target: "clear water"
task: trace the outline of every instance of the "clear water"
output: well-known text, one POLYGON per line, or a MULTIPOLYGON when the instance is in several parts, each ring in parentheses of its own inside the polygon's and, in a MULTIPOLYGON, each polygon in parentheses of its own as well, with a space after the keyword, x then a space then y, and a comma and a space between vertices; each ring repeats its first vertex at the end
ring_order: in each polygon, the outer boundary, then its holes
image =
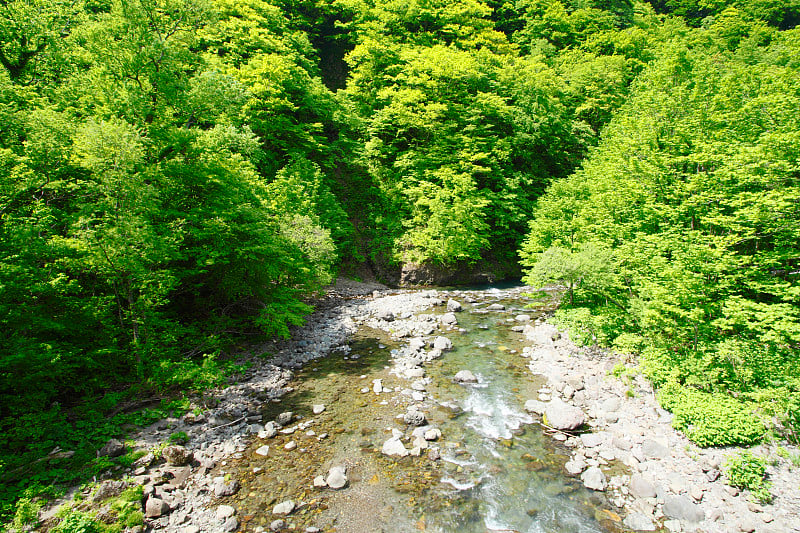
POLYGON ((409 387, 410 383, 389 373, 391 350, 400 346, 381 332, 365 328, 350 342, 355 359, 335 355, 312 364, 297 378, 296 391, 264 412, 269 417, 288 409, 312 419, 311 404, 326 403, 326 412, 314 417, 314 433, 328 432, 331 437, 321 440, 301 432, 269 440, 270 456, 260 457, 251 452, 265 442, 256 442, 244 457, 218 472, 235 474, 244 486, 230 503, 236 506, 245 532, 267 527, 276 517, 271 515, 271 505, 287 499, 309 503, 288 520, 299 531, 310 525, 337 532, 453 532, 588 533, 626 530, 603 494, 585 489, 579 480, 565 476, 563 467, 569 453, 554 442, 522 407, 527 399, 535 398, 543 381, 526 370, 527 361, 521 355, 523 334, 512 332, 509 319, 522 312, 536 317, 537 312, 523 306, 540 302, 545 309, 551 302, 524 298, 518 290, 493 288, 468 292, 454 291, 454 297, 464 303, 464 311, 458 314, 459 326, 467 331, 446 333, 455 349, 425 367, 433 381, 426 389, 434 405, 426 411, 429 422, 442 430, 441 461, 431 461, 425 456, 396 459, 383 456, 379 450, 393 428, 411 432, 396 416, 405 409, 393 402, 396 394, 361 393, 378 377, 386 387, 409 387), (342 491, 310 489, 312 480, 333 464, 347 464, 350 487, 342 491), (452 377, 461 369, 470 369, 479 379, 478 385, 453 384, 452 377), (506 304, 506 312, 484 311, 490 303, 506 304), (287 452, 281 448, 289 439, 298 442, 298 450, 287 452), (463 301, 467 294, 479 301, 471 306, 463 301))

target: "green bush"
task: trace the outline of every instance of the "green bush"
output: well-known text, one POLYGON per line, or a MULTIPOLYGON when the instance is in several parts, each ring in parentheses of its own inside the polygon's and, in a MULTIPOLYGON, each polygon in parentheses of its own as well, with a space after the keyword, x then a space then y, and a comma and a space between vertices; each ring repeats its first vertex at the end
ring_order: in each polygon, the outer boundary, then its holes
POLYGON ((724 394, 703 392, 680 385, 676 382, 670 381, 659 390, 658 397, 661 406, 673 413, 673 427, 684 432, 690 440, 701 446, 720 446, 755 443, 761 440, 765 433, 765 427, 760 417, 755 415, 751 406, 724 394))
POLYGON ((772 496, 770 492, 771 484, 766 478, 767 459, 756 456, 746 451, 737 455, 731 456, 728 458, 723 466, 729 485, 740 488, 749 490, 753 498, 763 503, 771 502, 772 496))
POLYGON ((102 533, 103 529, 96 519, 93 513, 74 511, 70 511, 62 520, 58 525, 51 529, 51 533, 102 533))

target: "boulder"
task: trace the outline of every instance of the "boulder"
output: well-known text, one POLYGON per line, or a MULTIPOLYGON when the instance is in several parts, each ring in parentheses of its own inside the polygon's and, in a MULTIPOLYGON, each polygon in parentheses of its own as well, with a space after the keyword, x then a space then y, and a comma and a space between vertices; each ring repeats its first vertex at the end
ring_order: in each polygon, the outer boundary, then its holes
POLYGON ((292 421, 294 414, 293 412, 283 412, 276 417, 275 421, 279 426, 283 426, 288 425, 292 421))
POLYGON ((585 415, 581 409, 557 399, 547 404, 544 415, 544 422, 555 429, 565 431, 572 431, 582 426, 586 421, 585 415))
POLYGON ((490 304, 487 308, 489 310, 499 311, 500 310, 505 310, 505 306, 501 304, 495 303, 494 304, 490 304))
POLYGON ((457 383, 477 383, 478 381, 477 377, 469 370, 462 370, 457 372, 453 379, 457 383))
POLYGON ((97 457, 119 457, 125 453, 125 445, 120 441, 116 439, 110 439, 101 449, 97 451, 97 457))
POLYGON ((227 483, 222 480, 214 484, 214 495, 219 498, 231 496, 236 493, 240 489, 240 485, 238 481, 234 480, 227 482, 227 483))
POLYGON ((294 511, 295 507, 295 503, 291 500, 287 500, 278 504, 273 507, 273 514, 286 515, 290 514, 294 511))
POLYGON ((343 488, 347 485, 348 481, 346 474, 346 468, 343 466, 335 466, 330 469, 327 477, 325 481, 329 487, 335 489, 339 489, 343 488))
POLYGON ((410 453, 404 446, 398 437, 394 437, 389 439, 383 444, 382 448, 382 452, 384 455, 391 456, 405 457, 410 453))
POLYGON ((636 498, 655 498, 657 495, 656 489, 653 483, 642 475, 640 474, 633 474, 631 477, 630 485, 629 489, 631 494, 636 498))
POLYGON ((705 514, 701 507, 694 503, 688 495, 682 494, 677 496, 671 495, 667 495, 664 499, 663 512, 665 516, 692 523, 698 523, 705 519, 705 514))
POLYGON ((447 303, 447 311, 450 312, 458 312, 462 311, 462 304, 457 301, 453 299, 449 299, 447 303))
POLYGON ((586 487, 593 490, 600 491, 605 490, 607 483, 605 474, 599 469, 601 468, 595 466, 589 468, 582 473, 581 479, 586 487))
POLYGON ((145 504, 145 517, 150 518, 158 518, 169 513, 170 509, 168 504, 160 498, 151 495, 147 500, 145 504))
POLYGON ((656 440, 648 439, 642 443, 642 453, 647 458, 661 459, 670 454, 668 447, 656 440))
POLYGON ((433 342, 433 348, 442 351, 442 352, 451 350, 453 347, 452 341, 448 338, 443 336, 437 336, 433 342))
POLYGON ((168 446, 162 451, 162 455, 169 465, 182 466, 188 464, 193 458, 192 452, 182 446, 172 445, 173 446, 168 446))
POLYGON ((635 531, 655 531, 656 527, 652 519, 643 513, 637 512, 633 512, 627 516, 623 522, 624 525, 635 531))
POLYGON ((525 402, 524 409, 529 412, 532 412, 540 415, 544 414, 547 404, 538 400, 533 399, 525 402))
POLYGON ((440 320, 443 325, 447 325, 451 326, 455 325, 459 322, 458 321, 455 314, 451 312, 450 312, 443 314, 440 320))
POLYGON ((424 436, 425 441, 435 441, 442 437, 441 431, 437 428, 432 428, 425 431, 424 436))
POLYGON ((515 321, 520 322, 528 322, 531 320, 531 316, 527 314, 522 314, 515 316, 515 321))
POLYGON ((233 506, 227 505, 219 505, 216 510, 216 518, 221 521, 222 521, 230 517, 235 515, 235 510, 233 506))
POLYGON ((414 426, 421 426, 426 423, 426 419, 425 414, 421 412, 416 410, 409 410, 403 415, 403 419, 406 424, 414 426))

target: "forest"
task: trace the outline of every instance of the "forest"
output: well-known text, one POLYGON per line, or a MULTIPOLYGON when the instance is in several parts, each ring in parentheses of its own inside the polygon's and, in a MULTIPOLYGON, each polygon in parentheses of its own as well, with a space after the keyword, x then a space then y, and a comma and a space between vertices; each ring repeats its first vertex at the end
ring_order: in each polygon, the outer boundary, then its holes
POLYGON ((555 319, 585 344, 611 347, 631 358, 659 390, 659 402, 675 415, 674 425, 701 446, 753 443, 777 437, 800 441, 800 29, 800 0, 719 0, 10 0, 0 2, 0 518, 8 518, 18 498, 52 494, 58 487, 109 467, 93 453, 107 438, 142 420, 119 407, 139 397, 171 397, 217 385, 236 368, 227 355, 256 339, 285 336, 312 310, 311 298, 338 275, 369 270, 391 285, 401 282, 401 272, 423 268, 451 272, 474 268, 534 284, 562 283, 568 288, 555 319), (68 457, 41 462, 55 448, 77 451, 68 457))

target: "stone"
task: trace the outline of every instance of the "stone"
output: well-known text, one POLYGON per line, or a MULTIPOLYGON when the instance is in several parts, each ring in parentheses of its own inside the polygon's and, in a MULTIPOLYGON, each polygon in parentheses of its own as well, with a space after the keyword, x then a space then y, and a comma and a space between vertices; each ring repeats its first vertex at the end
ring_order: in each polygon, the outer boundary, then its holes
POLYGON ((313 486, 316 488, 323 488, 327 486, 327 484, 324 477, 322 476, 316 476, 313 481, 313 486))
POLYGON ((218 520, 222 521, 230 517, 235 515, 235 508, 229 505, 219 505, 216 510, 216 516, 218 520))
POLYGON ((95 501, 101 501, 113 497, 119 496, 128 486, 127 482, 120 480, 106 480, 101 483, 94 494, 92 498, 95 501))
MULTIPOLYGON (((201 529, 198 526, 194 525, 186 525, 181 531, 181 533, 201 533, 201 529)), ((133 533, 132 529, 130 533, 133 533)))
POLYGON ((163 500, 157 497, 151 495, 147 500, 145 504, 145 517, 150 518, 158 518, 169 513, 170 509, 168 504, 163 500))
POLYGON ((571 475, 575 476, 581 474, 587 466, 586 462, 582 459, 577 458, 573 458, 565 464, 565 468, 567 472, 571 475))
POLYGON ((381 309, 375 315, 377 319, 386 321, 387 322, 391 322, 395 320, 395 316, 393 312, 387 309, 381 309))
POLYGON ((527 314, 522 314, 515 316, 515 321, 520 322, 528 322, 531 320, 531 316, 527 314))
POLYGON ((280 531, 285 528, 286 528, 287 524, 285 520, 281 519, 276 519, 270 523, 270 530, 275 532, 280 531))
POLYGON ((614 447, 621 450, 628 451, 632 449, 633 443, 629 440, 618 437, 614 437, 611 442, 614 447))
POLYGON ((383 390, 382 379, 377 379, 373 380, 373 389, 372 389, 374 393, 379 394, 384 391, 383 390))
POLYGON ((230 517, 224 521, 221 528, 224 532, 229 533, 233 533, 239 529, 239 520, 235 517, 230 517))
POLYGON ((321 532, 320 528, 314 527, 315 526, 313 526, 306 527, 305 532, 306 533, 319 533, 321 532))
POLYGON ((280 426, 285 426, 289 424, 293 420, 294 412, 288 411, 279 414, 274 421, 280 426))
POLYGON ((462 311, 462 304, 457 301, 453 299, 448 299, 446 307, 448 312, 458 312, 462 311))
POLYGON ((544 422, 555 429, 565 431, 571 431, 576 429, 583 425, 586 421, 585 415, 581 409, 566 403, 558 399, 555 399, 547 405, 544 415, 544 422))
POLYGON ((97 451, 97 457, 119 457, 125 453, 125 445, 120 441, 116 439, 110 439, 104 446, 97 451))
POLYGON ((681 521, 677 520, 671 519, 673 520, 665 520, 663 523, 664 528, 673 533, 678 533, 682 531, 681 521))
POLYGON ((477 377, 469 370, 462 370, 457 372, 453 379, 457 383, 477 383, 478 381, 477 377))
POLYGON ((665 516, 681 520, 692 523, 696 523, 701 521, 705 518, 705 514, 701 507, 694 503, 688 495, 683 494, 675 496, 671 495, 666 495, 664 499, 663 512, 665 516))
POLYGON ((449 338, 442 336, 437 336, 433 342, 433 348, 439 350, 443 352, 447 351, 452 350, 453 346, 452 342, 449 338))
POLYGON ((273 507, 273 514, 286 515, 290 514, 294 511, 295 507, 295 503, 291 500, 287 500, 278 504, 273 507))
POLYGON ((593 448, 601 445, 603 441, 602 435, 595 433, 585 433, 580 435, 581 441, 584 447, 589 448, 593 448))
POLYGON ((598 491, 604 491, 607 485, 606 477, 599 467, 594 466, 589 468, 581 474, 581 479, 587 488, 598 491))
POLYGON ((403 419, 406 424, 413 426, 421 426, 426 423, 426 419, 425 414, 421 412, 416 410, 409 410, 403 415, 403 419))
POLYGON ((260 447, 254 452, 258 455, 263 456, 268 456, 270 447, 268 445, 264 445, 260 447))
POLYGON ((546 408, 546 404, 538 400, 531 399, 525 402, 524 409, 528 412, 532 412, 540 415, 544 414, 546 408))
POLYGON ((738 520, 737 525, 739 531, 743 533, 753 533, 756 529, 755 523, 748 517, 743 517, 738 520))
POLYGON ((320 414, 325 411, 326 407, 324 404, 314 404, 312 407, 312 411, 314 415, 316 415, 320 414))
POLYGON ((394 437, 387 440, 383 445, 381 450, 384 455, 391 456, 405 457, 410 453, 404 446, 398 437, 394 437))
POLYGON ((627 516, 623 522, 624 525, 635 531, 655 531, 656 527, 652 519, 644 514, 639 512, 633 512, 627 516))
POLYGON ((661 459, 669 455, 669 449, 663 444, 657 441, 651 439, 647 439, 642 444, 642 453, 646 458, 661 459))
POLYGON ((325 481, 330 488, 335 489, 339 489, 343 488, 347 485, 348 481, 346 474, 346 468, 343 466, 335 466, 330 469, 327 477, 325 481))
POLYGON ((703 499, 704 493, 703 489, 698 486, 694 485, 690 487, 689 493, 693 500, 697 502, 701 501, 703 499))
POLYGON ((490 304, 486 309, 496 311, 505 310, 505 306, 501 304, 495 303, 496 304, 490 304))
POLYGON ((238 481, 234 480, 225 483, 223 479, 219 478, 222 479, 214 485, 214 495, 219 498, 231 496, 238 492, 240 485, 238 481))
POLYGON ((279 427, 274 421, 270 421, 265 425, 263 430, 259 432, 258 436, 263 439, 275 437, 278 433, 279 427))
POLYGON ((297 444, 296 441, 293 440, 284 445, 284 449, 288 451, 291 451, 297 448, 297 444))
POLYGON ((427 441, 434 441, 438 440, 441 436, 441 431, 437 428, 432 428, 425 431, 424 435, 424 439, 427 441))
POLYGON ((630 485, 629 489, 631 494, 636 498, 644 499, 647 498, 654 498, 657 496, 655 486, 646 478, 640 474, 633 474, 631 477, 630 485))
POLYGON ((452 326, 457 324, 458 322, 456 315, 452 312, 448 312, 443 315, 442 316, 440 320, 443 325, 448 325, 452 326))
POLYGON ((188 464, 193 458, 192 452, 182 446, 174 445, 168 446, 162 451, 162 457, 166 460, 168 464, 176 466, 182 466, 188 464))

